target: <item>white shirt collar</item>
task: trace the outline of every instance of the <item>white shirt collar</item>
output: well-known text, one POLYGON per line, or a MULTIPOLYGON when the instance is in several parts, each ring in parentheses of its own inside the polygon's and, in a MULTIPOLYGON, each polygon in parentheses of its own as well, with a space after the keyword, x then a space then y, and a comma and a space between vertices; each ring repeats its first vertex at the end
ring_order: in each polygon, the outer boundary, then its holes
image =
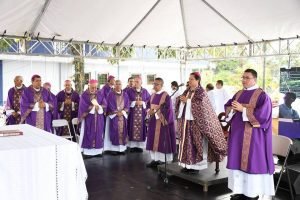
POLYGON ((118 94, 121 94, 122 92, 121 90, 120 92, 114 91, 118 94))
POLYGON ((256 84, 253 86, 248 88, 244 88, 244 90, 251 90, 258 89, 259 88, 257 84, 256 84))
POLYGON ((65 92, 69 94, 72 93, 72 89, 68 91, 66 89, 65 92))
POLYGON ((17 87, 19 86, 16 86, 16 89, 20 89, 24 86, 22 84, 21 86, 17 87))
POLYGON ((35 91, 39 92, 41 89, 42 88, 37 89, 33 87, 32 87, 35 91))
POLYGON ((164 92, 164 90, 160 90, 160 91, 154 93, 156 94, 160 94, 164 92))

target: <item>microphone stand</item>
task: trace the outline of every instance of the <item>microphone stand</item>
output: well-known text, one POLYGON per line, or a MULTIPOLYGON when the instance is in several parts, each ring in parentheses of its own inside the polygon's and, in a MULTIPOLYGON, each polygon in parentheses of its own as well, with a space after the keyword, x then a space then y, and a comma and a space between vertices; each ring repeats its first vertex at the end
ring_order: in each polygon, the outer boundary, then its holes
MULTIPOLYGON (((164 182, 167 186, 169 182, 167 175, 167 159, 166 142, 166 133, 167 135, 166 131, 170 132, 169 131, 169 130, 166 126, 168 125, 166 124, 162 124, 162 125, 164 132, 164 147, 165 153, 164 151, 165 160, 164 167, 165 171, 164 176, 164 182)), ((163 113, 164 113, 166 102, 165 102, 163 103, 162 103, 158 109, 158 110, 157 110, 153 113, 148 120, 153 116, 155 116, 156 113, 160 110, 162 111, 161 113, 165 120, 166 120, 166 118, 163 113)), ((179 87, 170 95, 170 99, 174 96, 177 91, 178 93, 179 87)), ((169 138, 169 141, 168 141, 171 148, 170 139, 172 138, 169 138)))

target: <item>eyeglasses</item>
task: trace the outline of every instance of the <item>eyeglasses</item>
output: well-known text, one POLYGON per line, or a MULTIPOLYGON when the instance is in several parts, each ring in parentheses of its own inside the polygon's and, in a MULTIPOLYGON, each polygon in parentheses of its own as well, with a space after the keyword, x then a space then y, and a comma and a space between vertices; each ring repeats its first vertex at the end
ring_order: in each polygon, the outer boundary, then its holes
POLYGON ((162 85, 159 83, 153 83, 153 85, 162 85))
POLYGON ((254 77, 251 77, 243 76, 242 75, 241 80, 247 80, 254 79, 254 77))

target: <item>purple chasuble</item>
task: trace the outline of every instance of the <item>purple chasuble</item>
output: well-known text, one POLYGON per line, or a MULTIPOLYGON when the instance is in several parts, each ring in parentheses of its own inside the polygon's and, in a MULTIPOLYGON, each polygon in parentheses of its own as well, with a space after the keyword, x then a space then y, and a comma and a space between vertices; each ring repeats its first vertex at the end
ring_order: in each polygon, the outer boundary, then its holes
POLYGON ((148 101, 147 107, 157 110, 159 109, 161 103, 166 103, 157 113, 160 119, 156 119, 154 115, 150 117, 148 127, 147 136, 147 140, 146 149, 151 151, 163 153, 176 153, 176 140, 174 122, 172 107, 171 98, 165 91, 159 94, 152 94, 150 101, 148 101))
POLYGON ((92 99, 96 99, 99 105, 101 105, 105 113, 106 105, 106 101, 105 99, 98 90, 97 93, 93 94, 88 91, 90 90, 85 90, 87 91, 83 92, 80 98, 78 114, 78 118, 80 123, 81 123, 83 119, 85 121, 84 126, 84 134, 82 143, 81 147, 87 149, 92 149, 94 148, 99 149, 103 148, 103 141, 104 127, 105 129, 104 122, 104 114, 99 114, 96 110, 94 114, 90 114, 90 112, 94 106, 92 103, 92 99))
MULTIPOLYGON (((59 119, 66 119, 70 125, 72 120, 72 119, 77 117, 78 115, 78 109, 80 97, 78 93, 72 89, 70 93, 69 93, 64 90, 60 91, 56 96, 57 102, 57 110, 56 108, 57 114, 59 119), (71 104, 66 104, 65 102, 67 99, 70 103, 71 104), (61 111, 62 105, 64 103, 63 109, 61 111), (74 104, 74 108, 73 110, 72 103, 74 104)), ((63 132, 64 133, 60 133, 60 135, 64 135, 68 134, 68 129, 64 127, 63 132)))
POLYGON ((226 114, 230 112, 232 101, 236 100, 246 108, 247 117, 250 121, 243 121, 242 112, 236 112, 231 119, 231 126, 228 141, 228 158, 227 169, 240 170, 250 174, 273 174, 274 170, 274 165, 272 151, 272 105, 269 96, 261 89, 254 89, 252 90, 241 90, 231 99, 225 105, 226 114))
MULTIPOLYGON (((26 87, 24 85, 19 89, 18 89, 15 87, 10 88, 8 92, 8 96, 6 106, 6 110, 15 110, 13 111, 17 113, 19 112, 20 114, 20 103, 21 97, 23 92, 26 87)), ((17 116, 10 115, 7 120, 9 125, 19 124, 21 120, 21 115, 19 114, 15 115, 17 116)))
POLYGON ((51 131, 51 113, 53 112, 54 106, 54 101, 52 98, 51 93, 47 90, 41 87, 39 91, 37 91, 31 86, 29 86, 29 87, 25 89, 22 95, 21 100, 21 124, 24 120, 26 122, 24 123, 31 125, 49 132, 51 131), (41 101, 39 100, 43 100, 44 102, 49 104, 49 111, 46 111, 46 108, 39 108, 39 111, 32 111, 34 108, 35 103, 41 101))
MULTIPOLYGON (((114 145, 125 145, 127 142, 127 136, 128 132, 127 125, 127 120, 124 115, 120 116, 115 116, 112 120, 109 116, 106 120, 110 120, 109 127, 109 134, 111 142, 114 145)), ((129 101, 128 97, 126 93, 122 92, 119 95, 117 92, 113 91, 108 94, 107 101, 107 116, 115 114, 120 111, 124 110, 127 114, 129 110, 129 101)))
MULTIPOLYGON (((129 128, 128 132, 129 140, 130 141, 140 142, 144 142, 146 138, 146 125, 145 121, 146 115, 146 108, 147 107, 143 108, 143 105, 135 105, 134 107, 130 107, 129 118, 128 124, 129 128)), ((139 93, 135 88, 131 88, 127 90, 127 94, 129 98, 130 106, 133 101, 139 101, 137 100, 144 101, 146 106, 148 104, 147 103, 150 99, 150 95, 146 89, 142 88, 141 89, 139 93)))

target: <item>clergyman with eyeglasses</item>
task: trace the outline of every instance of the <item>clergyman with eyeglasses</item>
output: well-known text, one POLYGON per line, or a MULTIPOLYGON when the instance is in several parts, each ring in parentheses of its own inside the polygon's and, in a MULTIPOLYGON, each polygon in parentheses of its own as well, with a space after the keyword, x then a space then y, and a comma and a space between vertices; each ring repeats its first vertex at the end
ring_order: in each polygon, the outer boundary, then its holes
POLYGON ((243 72, 242 81, 243 89, 237 92, 225 105, 227 120, 231 122, 231 127, 228 139, 228 161, 227 165, 228 171, 228 186, 235 194, 231 196, 231 200, 246 199, 258 199, 260 195, 274 196, 274 183, 273 179, 274 165, 272 151, 272 105, 270 97, 257 85, 257 72, 252 69, 248 69, 243 72))

